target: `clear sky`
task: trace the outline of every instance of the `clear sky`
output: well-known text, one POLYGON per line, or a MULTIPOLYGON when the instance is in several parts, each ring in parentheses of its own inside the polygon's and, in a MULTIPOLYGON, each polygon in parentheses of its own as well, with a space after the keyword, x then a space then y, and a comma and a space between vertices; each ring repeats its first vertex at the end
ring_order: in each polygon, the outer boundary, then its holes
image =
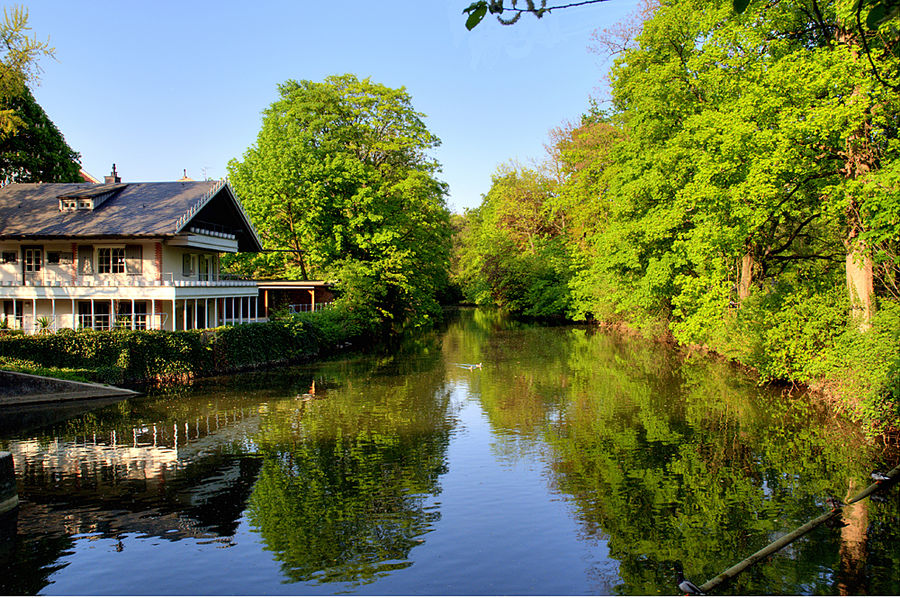
POLYGON ((44 59, 40 85, 34 89, 35 97, 81 157, 84 169, 101 180, 115 162, 124 182, 176 180, 186 172, 193 179, 226 177, 228 160, 240 157, 256 139, 263 109, 277 98, 277 84, 289 79, 321 80, 331 74, 353 73, 393 87, 405 86, 430 130, 443 141, 435 156, 444 167, 440 177, 450 185, 449 205, 455 212, 478 205, 498 164, 514 159, 524 162, 541 158, 549 129, 576 118, 588 108, 589 97, 605 97, 606 62, 589 51, 591 32, 611 26, 636 9, 636 0, 618 0, 555 12, 539 20, 527 14, 514 27, 503 27, 489 15, 472 33, 466 30, 461 12, 469 0, 298 0, 243 2, 219 1, 107 1, 37 0, 26 3, 33 32, 56 48, 56 60, 44 59))

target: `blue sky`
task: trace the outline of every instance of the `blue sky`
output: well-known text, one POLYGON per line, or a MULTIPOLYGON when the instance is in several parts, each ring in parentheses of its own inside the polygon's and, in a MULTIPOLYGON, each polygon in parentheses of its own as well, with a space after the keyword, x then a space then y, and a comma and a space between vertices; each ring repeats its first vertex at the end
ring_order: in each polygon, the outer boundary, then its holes
POLYGON ((331 74, 353 73, 393 87, 406 86, 416 110, 427 114, 426 124, 443 142, 434 155, 444 167, 440 177, 450 185, 449 205, 455 212, 478 205, 497 166, 505 161, 541 159, 548 130, 585 112, 590 97, 604 98, 606 63, 589 49, 591 32, 611 26, 636 9, 636 0, 618 0, 555 12, 539 21, 528 14, 514 27, 503 27, 489 16, 472 32, 465 30, 462 12, 468 0, 343 1, 169 2, 40 0, 26 3, 33 32, 56 47, 56 60, 44 59, 40 84, 33 90, 38 101, 82 158, 83 168, 98 178, 108 174, 114 161, 125 182, 176 180, 186 171, 194 179, 226 177, 228 160, 241 157, 258 134, 262 110, 277 98, 277 84, 289 79, 321 80, 331 74))

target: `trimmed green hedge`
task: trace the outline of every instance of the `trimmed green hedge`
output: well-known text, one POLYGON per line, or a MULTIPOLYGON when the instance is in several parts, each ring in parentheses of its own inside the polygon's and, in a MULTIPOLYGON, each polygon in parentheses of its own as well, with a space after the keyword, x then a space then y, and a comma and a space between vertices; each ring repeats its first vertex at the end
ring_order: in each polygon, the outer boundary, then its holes
POLYGON ((374 330, 342 309, 330 310, 262 323, 246 324, 206 330, 175 331, 133 331, 129 329, 117 329, 109 331, 63 330, 53 334, 26 335, 0 334, 0 363, 14 364, 17 360, 41 367, 90 372, 89 377, 96 381, 115 384, 128 382, 167 381, 214 375, 238 370, 292 362, 327 354, 350 345, 356 346, 373 338, 374 330))

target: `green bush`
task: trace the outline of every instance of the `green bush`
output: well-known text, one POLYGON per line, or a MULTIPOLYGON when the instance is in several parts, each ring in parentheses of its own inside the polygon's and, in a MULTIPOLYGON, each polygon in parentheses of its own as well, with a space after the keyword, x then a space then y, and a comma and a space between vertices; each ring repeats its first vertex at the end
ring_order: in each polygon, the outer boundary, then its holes
POLYGON ((896 301, 883 301, 873 320, 871 329, 862 334, 854 325, 842 333, 836 340, 833 347, 823 355, 822 364, 826 386, 838 397, 853 417, 868 423, 874 429, 880 429, 886 426, 900 427, 900 304, 896 301))
POLYGON ((173 331, 116 329, 111 331, 63 330, 53 334, 32 335, 0 334, 0 365, 7 364, 16 369, 52 368, 61 371, 75 371, 95 381, 112 384, 127 382, 176 380, 289 362, 330 353, 350 344, 357 345, 365 339, 374 337, 374 327, 338 308, 261 323, 245 324, 208 330, 173 331))

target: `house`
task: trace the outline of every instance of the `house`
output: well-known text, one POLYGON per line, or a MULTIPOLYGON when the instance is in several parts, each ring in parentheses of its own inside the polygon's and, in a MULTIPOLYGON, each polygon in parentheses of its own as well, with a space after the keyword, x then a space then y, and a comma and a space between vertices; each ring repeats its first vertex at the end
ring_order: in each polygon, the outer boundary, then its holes
POLYGON ((123 183, 114 170, 104 183, 12 184, 0 189, 0 325, 32 332, 43 329, 78 328, 106 329, 116 326, 144 329, 184 330, 263 320, 259 307, 257 283, 253 281, 232 280, 220 275, 219 257, 225 253, 262 251, 260 240, 230 186, 225 181, 188 181, 149 183, 123 183))

